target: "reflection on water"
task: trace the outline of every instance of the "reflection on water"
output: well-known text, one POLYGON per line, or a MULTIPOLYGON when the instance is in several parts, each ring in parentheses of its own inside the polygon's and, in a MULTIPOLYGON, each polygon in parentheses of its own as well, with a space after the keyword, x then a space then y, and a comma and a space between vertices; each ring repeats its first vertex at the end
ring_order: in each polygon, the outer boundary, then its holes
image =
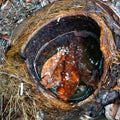
MULTIPOLYGON (((53 43, 47 45, 50 45, 55 44, 55 41, 59 41, 57 44, 61 44, 59 42, 62 42, 63 46, 53 47, 52 50, 46 53, 46 56, 52 56, 44 63, 41 74, 42 80, 42 84, 60 98, 66 101, 78 101, 83 100, 89 96, 94 90, 96 88, 102 73, 103 65, 103 61, 102 52, 100 51, 99 40, 100 39, 96 38, 90 34, 88 35, 90 36, 84 36, 84 38, 80 37, 74 37, 74 36, 70 39, 66 40, 66 38, 63 34, 60 39, 59 37, 53 41, 53 43), (54 52, 52 51, 56 51, 56 53, 54 52), (62 41, 59 40, 62 39, 62 41), (49 55, 52 54, 54 55, 49 55)), ((45 49, 44 47, 43 51, 47 51, 45 49)), ((41 59, 40 56, 39 59, 41 59)))

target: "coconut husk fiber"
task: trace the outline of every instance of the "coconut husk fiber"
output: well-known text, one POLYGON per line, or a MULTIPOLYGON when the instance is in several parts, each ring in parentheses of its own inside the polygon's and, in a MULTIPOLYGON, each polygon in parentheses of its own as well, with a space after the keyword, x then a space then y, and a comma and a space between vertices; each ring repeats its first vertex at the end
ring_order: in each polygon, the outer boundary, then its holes
MULTIPOLYGON (((0 105, 1 109, 0 112, 2 120, 6 119, 9 120, 77 120, 82 119, 81 116, 84 113, 83 110, 87 105, 86 103, 88 103, 92 101, 95 95, 91 95, 89 98, 84 101, 78 103, 74 105, 69 104, 57 99, 52 96, 47 96, 47 92, 45 97, 42 92, 37 89, 37 84, 32 77, 28 71, 25 59, 21 56, 21 52, 29 40, 34 34, 34 32, 39 30, 43 25, 56 18, 64 16, 72 15, 76 15, 80 14, 91 17, 97 22, 101 29, 100 40, 101 51, 103 52, 104 56, 104 70, 98 88, 104 87, 102 83, 106 83, 106 81, 109 81, 109 77, 110 73, 108 73, 109 68, 113 69, 112 68, 113 64, 119 64, 120 60, 119 48, 116 44, 115 40, 115 36, 119 36, 115 31, 111 31, 112 29, 111 23, 104 18, 108 15, 109 19, 116 22, 118 18, 113 18, 109 15, 108 11, 102 9, 95 5, 95 2, 89 1, 88 3, 83 0, 79 1, 70 0, 70 1, 62 0, 46 6, 39 11, 36 12, 21 23, 15 30, 11 38, 10 45, 9 49, 6 52, 6 59, 4 65, 0 69, 0 101, 0 105), (23 94, 21 90, 23 84, 23 94), (105 41, 103 40, 108 39, 105 41), (99 11, 101 12, 96 12, 99 11)), ((94 94, 98 94, 98 89, 96 89, 94 94)), ((116 23, 119 27, 120 23, 116 23)), ((119 72, 118 68, 116 72, 119 72)), ((102 4, 98 2, 99 5, 102 4)), ((118 79, 118 77, 115 78, 118 79)), ((118 82, 119 85, 119 79, 118 82)))

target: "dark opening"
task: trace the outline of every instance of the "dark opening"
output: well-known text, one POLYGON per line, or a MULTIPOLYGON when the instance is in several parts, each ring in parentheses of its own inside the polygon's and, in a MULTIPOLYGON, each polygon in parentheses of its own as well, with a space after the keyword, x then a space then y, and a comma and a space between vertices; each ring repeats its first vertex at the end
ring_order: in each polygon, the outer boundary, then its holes
POLYGON ((96 89, 99 81, 102 74, 103 68, 103 57, 102 53, 100 49, 100 44, 99 40, 100 36, 100 29, 98 25, 92 18, 81 15, 76 15, 78 16, 66 16, 52 21, 43 26, 41 29, 39 29, 29 41, 27 45, 22 54, 27 60, 28 69, 30 73, 36 81, 39 81, 44 88, 49 90, 53 93, 59 98, 66 101, 78 101, 86 99, 89 95, 93 93, 94 89, 96 89), (58 64, 53 74, 54 77, 48 77, 48 75, 45 75, 41 76, 42 69, 46 62, 56 54, 62 51, 63 51, 63 55, 61 54, 58 64), (55 74, 59 76, 60 76, 61 80, 58 79, 55 75, 55 74), (49 80, 43 80, 47 76, 49 80), (58 69, 62 70, 60 72, 56 72, 60 70, 58 69))

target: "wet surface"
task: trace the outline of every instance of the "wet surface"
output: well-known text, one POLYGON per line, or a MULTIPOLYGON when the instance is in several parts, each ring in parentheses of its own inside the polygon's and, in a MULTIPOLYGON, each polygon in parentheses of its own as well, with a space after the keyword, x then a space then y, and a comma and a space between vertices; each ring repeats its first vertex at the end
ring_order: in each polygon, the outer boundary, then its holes
MULTIPOLYGON (((84 39, 79 37, 80 36, 71 39, 73 40, 67 39, 63 34, 62 38, 58 38, 58 43, 54 42, 57 41, 56 38, 51 44, 47 44, 43 50, 42 48, 41 55, 37 56, 39 60, 35 62, 44 60, 44 58, 42 54, 45 54, 45 61, 47 61, 47 56, 54 56, 54 58, 48 58, 49 62, 45 63, 47 65, 43 65, 42 73, 42 84, 47 88, 51 88, 54 93, 64 100, 68 100, 71 97, 70 101, 78 100, 82 100, 89 96, 93 90, 92 89, 89 85, 91 85, 95 88, 98 84, 100 76, 102 73, 102 64, 101 66, 103 60, 101 50, 100 52, 99 40, 95 40, 97 39, 91 37, 91 35, 87 36, 83 36, 85 37, 84 39), (47 53, 47 48, 49 51, 49 46, 51 46, 51 50, 50 52, 48 51, 47 53), (59 43, 61 43, 65 46, 59 46, 62 44, 59 43), (58 51, 55 56, 54 53, 58 51), (85 83, 80 83, 80 81, 84 82, 85 83), (84 92, 86 92, 86 96, 85 98, 85 94, 84 92), (77 96, 81 96, 80 98, 78 97, 77 99, 77 96), (83 98, 82 98, 81 94, 82 95, 84 96, 83 98), (54 45, 52 49, 52 44, 54 45), (45 71, 47 66, 47 71, 45 71), (83 88, 83 92, 82 94, 82 90, 83 88), (74 96, 72 95, 75 94, 74 96)), ((37 64, 38 69, 38 74, 40 74, 41 70, 40 71, 41 65, 37 64)), ((66 34, 67 36, 70 34, 66 34)), ((76 34, 78 34, 77 31, 76 34)))

